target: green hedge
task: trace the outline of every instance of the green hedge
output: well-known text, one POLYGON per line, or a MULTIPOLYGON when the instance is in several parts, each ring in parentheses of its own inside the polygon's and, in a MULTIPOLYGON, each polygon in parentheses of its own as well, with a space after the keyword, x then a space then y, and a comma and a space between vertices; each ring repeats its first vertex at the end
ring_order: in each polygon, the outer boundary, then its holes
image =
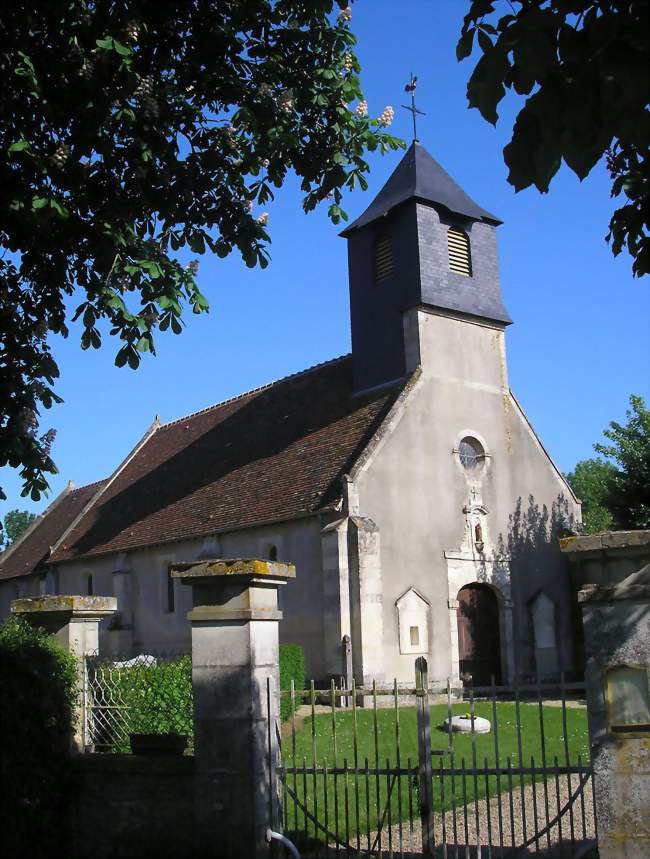
POLYGON ((118 725, 113 736, 108 738, 114 752, 127 754, 130 750, 129 733, 176 733, 193 738, 192 662, 190 656, 183 656, 176 659, 111 670, 109 666, 99 665, 96 669, 98 682, 104 686, 106 698, 124 706, 125 720, 118 725))
MULTIPOLYGON (((293 678, 296 691, 304 689, 305 678, 304 659, 304 653, 301 646, 294 644, 280 645, 280 684, 281 690, 289 690, 293 678)), ((291 716, 292 708, 290 696, 281 696, 280 703, 281 718, 283 722, 291 716)))
MULTIPOLYGON (((97 690, 99 699, 118 706, 114 712, 118 718, 112 725, 107 725, 95 739, 98 749, 110 750, 115 753, 130 753, 129 733, 160 733, 175 732, 190 737, 190 748, 193 741, 192 665, 190 656, 183 656, 174 660, 116 668, 109 662, 98 661, 92 669, 91 686, 97 690)), ((298 691, 304 689, 304 655, 300 645, 280 645, 280 687, 288 692, 292 678, 298 691)), ((284 695, 281 699, 281 717, 284 721, 291 716, 291 699, 284 695)))
POLYGON ((74 711, 77 693, 75 659, 61 647, 54 637, 18 618, 11 618, 0 627, 0 723, 2 730, 0 761, 2 800, 0 804, 0 829, 4 853, 33 857, 62 855, 67 837, 66 816, 69 784, 68 767, 74 711))

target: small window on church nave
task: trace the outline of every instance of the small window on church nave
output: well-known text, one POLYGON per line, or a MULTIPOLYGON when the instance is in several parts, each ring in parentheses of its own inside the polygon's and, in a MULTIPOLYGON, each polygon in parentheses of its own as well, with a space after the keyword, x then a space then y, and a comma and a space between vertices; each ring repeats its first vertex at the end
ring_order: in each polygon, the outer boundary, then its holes
POLYGON ((447 234, 448 246, 449 270, 454 273, 468 277, 472 277, 471 253, 469 236, 463 231, 454 227, 450 227, 447 234))
POLYGON ((393 273, 393 254, 392 239, 390 235, 385 234, 378 237, 374 245, 374 273, 375 283, 389 278, 393 273))
POLYGON ((467 436, 460 441, 458 452, 460 461, 464 468, 470 471, 479 468, 483 463, 485 459, 485 452, 482 445, 477 439, 467 436))

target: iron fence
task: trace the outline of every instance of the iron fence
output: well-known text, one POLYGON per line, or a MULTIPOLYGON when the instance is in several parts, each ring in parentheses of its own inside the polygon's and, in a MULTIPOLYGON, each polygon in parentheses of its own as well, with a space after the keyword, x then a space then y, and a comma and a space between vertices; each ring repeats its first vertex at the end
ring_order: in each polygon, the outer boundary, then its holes
POLYGON ((595 818, 587 720, 582 684, 558 682, 454 690, 449 682, 442 688, 429 687, 426 660, 418 660, 414 688, 372 686, 322 689, 290 690, 293 715, 280 734, 280 761, 276 771, 281 802, 280 815, 284 830, 299 846, 303 856, 376 856, 495 857, 522 856, 554 850, 557 856, 572 856, 589 848, 595 836, 595 818))
POLYGON ((84 704, 84 737, 86 750, 93 752, 130 753, 130 735, 175 733, 188 737, 188 747, 191 752, 193 736, 192 707, 192 669, 191 656, 181 653, 141 654, 128 659, 107 658, 94 655, 87 656, 85 661, 84 704))

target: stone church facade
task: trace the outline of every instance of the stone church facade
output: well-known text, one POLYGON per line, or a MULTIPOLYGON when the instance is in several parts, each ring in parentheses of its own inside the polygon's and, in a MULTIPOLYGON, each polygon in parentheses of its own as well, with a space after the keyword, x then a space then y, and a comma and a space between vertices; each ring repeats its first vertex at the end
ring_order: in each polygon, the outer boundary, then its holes
POLYGON ((575 606, 557 535, 580 520, 580 505, 542 445, 508 385, 505 330, 511 321, 501 299, 496 236, 499 220, 473 202, 416 141, 364 214, 344 231, 349 253, 352 353, 163 426, 157 420, 109 479, 64 492, 0 560, 0 610, 7 615, 11 598, 59 592, 118 596, 119 615, 103 633, 103 651, 123 655, 189 646, 189 593, 169 577, 169 563, 216 557, 261 557, 295 562, 298 576, 282 593, 281 640, 302 644, 309 674, 321 682, 342 673, 342 637, 350 636, 355 679, 412 682, 414 657, 427 655, 433 680, 485 682, 577 671, 574 637, 575 606))

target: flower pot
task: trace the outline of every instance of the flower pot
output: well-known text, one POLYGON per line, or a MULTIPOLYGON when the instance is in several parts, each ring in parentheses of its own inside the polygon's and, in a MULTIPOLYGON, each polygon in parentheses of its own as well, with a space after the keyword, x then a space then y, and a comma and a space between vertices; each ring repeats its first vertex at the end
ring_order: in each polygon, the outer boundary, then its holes
POLYGON ((171 732, 162 734, 150 734, 130 733, 129 736, 131 751, 133 755, 142 755, 159 757, 164 756, 182 756, 187 746, 188 740, 187 736, 171 732))

